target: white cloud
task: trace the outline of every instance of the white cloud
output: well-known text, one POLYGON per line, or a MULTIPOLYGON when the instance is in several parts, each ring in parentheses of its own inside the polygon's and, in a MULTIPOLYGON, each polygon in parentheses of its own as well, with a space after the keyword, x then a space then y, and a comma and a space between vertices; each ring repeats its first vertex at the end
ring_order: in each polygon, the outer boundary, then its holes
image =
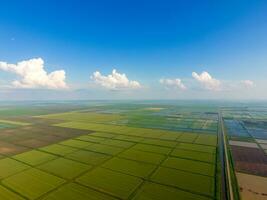
POLYGON ((96 84, 108 89, 116 90, 125 89, 136 89, 141 88, 141 84, 140 83, 136 81, 132 81, 127 78, 126 74, 121 74, 116 71, 116 69, 113 69, 111 74, 110 74, 106 76, 102 75, 99 71, 94 72, 91 78, 96 84))
POLYGON ((207 72, 205 71, 200 74, 198 74, 195 72, 192 73, 193 78, 203 85, 204 88, 208 90, 220 90, 221 88, 221 82, 219 80, 212 78, 212 76, 207 72))
POLYGON ((245 88, 251 88, 255 86, 254 82, 250 80, 245 80, 241 81, 241 83, 244 87, 245 85, 245 88))
POLYGON ((184 90, 186 89, 186 86, 182 83, 181 79, 166 79, 162 78, 164 79, 160 79, 160 83, 164 85, 168 88, 176 88, 184 90))
POLYGON ((44 62, 42 58, 34 58, 32 59, 19 62, 16 64, 9 64, 5 62, 0 62, 0 70, 13 73, 17 75, 22 78, 20 80, 16 80, 12 82, 12 85, 17 88, 38 88, 59 89, 64 89, 68 87, 66 83, 65 82, 65 71, 63 70, 54 71, 48 74, 45 70, 44 67, 44 62))

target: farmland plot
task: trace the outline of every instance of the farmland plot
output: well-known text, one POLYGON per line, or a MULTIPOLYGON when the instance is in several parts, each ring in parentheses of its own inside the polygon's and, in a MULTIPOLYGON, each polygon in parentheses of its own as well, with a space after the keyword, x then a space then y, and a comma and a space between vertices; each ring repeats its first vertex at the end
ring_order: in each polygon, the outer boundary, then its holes
POLYGON ((32 122, 28 125, 18 125, 17 132, 12 129, 3 129, 3 134, 0 133, 0 196, 9 199, 55 200, 62 199, 70 200, 127 199, 141 200, 145 199, 154 200, 166 199, 170 200, 183 199, 195 200, 199 199, 207 200, 215 199, 217 194, 216 185, 218 175, 216 170, 217 142, 216 130, 213 126, 217 124, 216 114, 194 113, 189 112, 177 114, 179 109, 164 107, 164 109, 144 109, 148 106, 138 105, 134 106, 126 105, 127 110, 121 110, 116 106, 102 106, 87 108, 83 110, 59 113, 46 114, 28 118, 20 117, 14 121, 25 123, 32 122))
POLYGON ((98 168, 92 171, 91 171, 77 179, 77 183, 78 182, 84 185, 95 188, 97 190, 103 191, 112 195, 123 199, 127 199, 131 194, 142 182, 142 180, 136 177, 131 176, 113 171, 102 168, 98 168))
POLYGON ((14 175, 7 178, 2 181, 3 185, 13 189, 17 192, 26 197, 30 199, 35 199, 52 190, 64 183, 64 180, 55 176, 52 175, 33 168, 14 175))

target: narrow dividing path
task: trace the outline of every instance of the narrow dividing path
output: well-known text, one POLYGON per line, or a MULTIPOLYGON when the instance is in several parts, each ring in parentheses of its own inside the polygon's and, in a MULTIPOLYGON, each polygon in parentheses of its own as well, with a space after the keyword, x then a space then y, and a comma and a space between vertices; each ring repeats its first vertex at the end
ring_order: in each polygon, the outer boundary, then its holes
POLYGON ((230 168, 229 159, 226 142, 226 136, 224 131, 223 120, 221 111, 219 111, 219 116, 218 114, 219 120, 218 136, 219 138, 219 150, 221 162, 221 188, 221 199, 224 200, 234 200, 233 190, 232 186, 230 168))

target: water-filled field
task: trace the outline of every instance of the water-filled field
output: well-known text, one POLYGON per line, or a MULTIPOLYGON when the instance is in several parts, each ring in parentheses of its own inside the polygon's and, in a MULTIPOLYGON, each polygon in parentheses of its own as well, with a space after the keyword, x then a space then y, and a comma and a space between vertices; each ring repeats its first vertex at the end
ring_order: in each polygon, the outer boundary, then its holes
POLYGON ((228 134, 229 143, 232 157, 233 166, 236 173, 236 178, 238 183, 240 195, 242 199, 266 199, 267 193, 267 185, 265 184, 267 181, 267 122, 266 118, 267 114, 266 105, 255 105, 251 104, 243 107, 238 107, 224 108, 222 109, 226 130, 228 134))

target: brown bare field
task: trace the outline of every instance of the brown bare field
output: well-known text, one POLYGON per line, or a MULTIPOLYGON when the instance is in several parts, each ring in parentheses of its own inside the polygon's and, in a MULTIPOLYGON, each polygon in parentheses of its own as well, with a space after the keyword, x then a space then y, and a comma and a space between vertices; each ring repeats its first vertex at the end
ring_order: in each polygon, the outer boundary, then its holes
POLYGON ((19 121, 21 122, 34 124, 36 125, 41 124, 46 125, 50 125, 58 123, 64 122, 64 120, 56 119, 42 118, 38 117, 26 116, 18 116, 20 117, 15 117, 5 118, 8 120, 15 121, 19 121))
POLYGON ((237 178, 240 189, 241 196, 242 200, 267 200, 267 178, 258 176, 241 173, 236 173, 237 178))
POLYGON ((50 144, 55 143, 71 138, 87 134, 92 132, 90 131, 81 130, 66 128, 50 126, 44 122, 28 126, 24 126, 12 129, 6 129, 0 130, 0 155, 4 155, 9 156, 24 152, 32 149, 41 147, 46 146, 50 144))
POLYGON ((17 142, 13 142, 16 144, 27 147, 32 148, 38 148, 38 147, 47 145, 47 142, 43 141, 33 138, 34 139, 30 139, 22 140, 17 142))
POLYGON ((235 146, 231 146, 232 155, 234 160, 235 169, 238 171, 261 176, 266 176, 267 178, 267 157, 261 149, 243 147, 235 146))
POLYGON ((0 155, 4 155, 8 156, 17 154, 23 152, 30 150, 29 149, 29 148, 17 145, 16 145, 6 142, 1 141, 0 144, 0 155))

